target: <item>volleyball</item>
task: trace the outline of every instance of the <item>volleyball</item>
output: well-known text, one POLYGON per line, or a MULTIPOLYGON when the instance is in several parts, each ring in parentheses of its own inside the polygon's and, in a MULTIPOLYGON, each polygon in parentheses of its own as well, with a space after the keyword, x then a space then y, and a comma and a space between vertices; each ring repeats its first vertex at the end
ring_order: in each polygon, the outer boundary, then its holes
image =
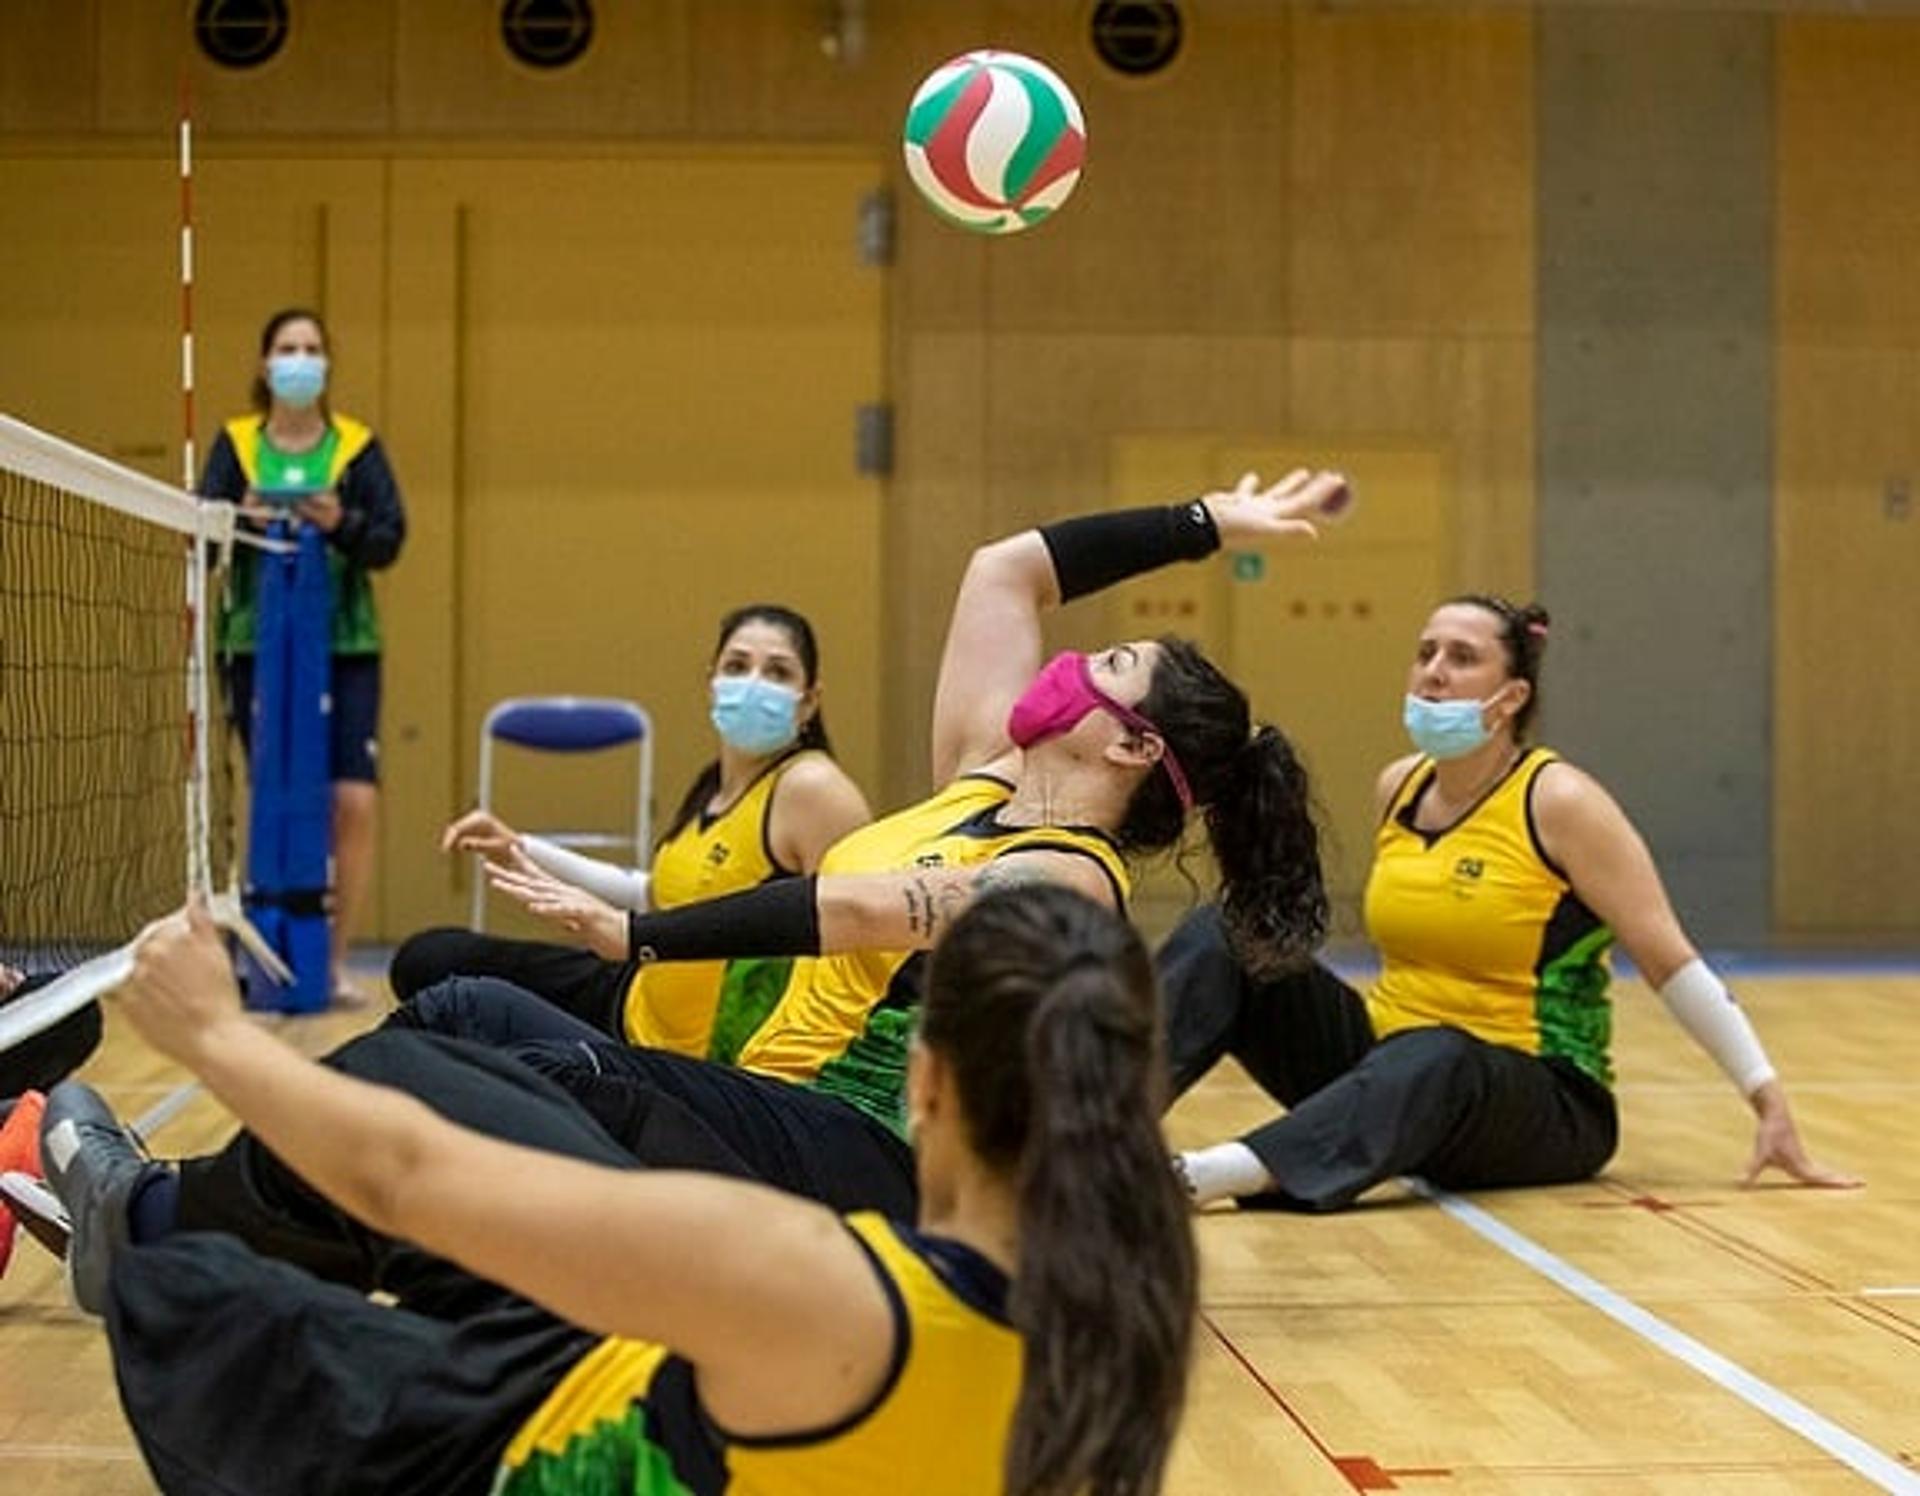
POLYGON ((917 189, 940 216, 967 229, 996 236, 1018 232, 1046 219, 1066 201, 1078 182, 1086 151, 1086 127, 1080 105, 1064 81, 1043 63, 1009 51, 981 50, 960 55, 936 68, 917 89, 908 111, 903 146, 908 173, 917 189))

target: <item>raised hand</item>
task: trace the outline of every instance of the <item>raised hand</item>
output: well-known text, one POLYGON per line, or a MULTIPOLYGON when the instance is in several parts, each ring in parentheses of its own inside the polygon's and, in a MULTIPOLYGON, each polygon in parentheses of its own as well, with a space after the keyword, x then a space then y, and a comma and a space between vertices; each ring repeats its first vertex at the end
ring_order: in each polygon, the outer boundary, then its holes
POLYGON ((119 990, 123 1009, 137 1030, 156 1050, 192 1068, 196 1051, 223 1022, 244 1017, 241 998, 221 932, 203 904, 196 901, 147 927, 136 941, 132 974, 119 990))
POLYGON ((503 864, 509 861, 510 855, 517 847, 517 832, 489 811, 477 808, 455 819, 443 832, 441 850, 448 852, 470 852, 479 854, 490 863, 503 864))
POLYGON ((624 960, 628 955, 627 917, 623 912, 579 888, 552 876, 532 862, 515 844, 502 861, 487 863, 488 883, 528 911, 559 926, 606 960, 624 960))
POLYGON ((1202 497, 1226 545, 1262 545, 1281 538, 1315 538, 1318 533, 1317 523, 1341 517, 1352 505, 1352 492, 1343 474, 1297 468, 1272 485, 1262 486, 1256 473, 1245 473, 1233 489, 1212 492, 1202 497))

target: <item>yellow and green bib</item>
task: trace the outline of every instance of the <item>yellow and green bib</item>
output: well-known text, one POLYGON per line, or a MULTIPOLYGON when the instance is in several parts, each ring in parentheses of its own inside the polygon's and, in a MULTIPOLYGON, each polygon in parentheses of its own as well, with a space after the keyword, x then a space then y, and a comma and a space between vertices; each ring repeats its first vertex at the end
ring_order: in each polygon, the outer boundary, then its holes
MULTIPOLYGON (((249 486, 260 492, 287 489, 319 491, 336 486, 347 467, 372 441, 372 431, 363 423, 338 413, 330 415, 327 433, 313 451, 291 455, 277 450, 266 435, 264 418, 256 414, 229 420, 224 427, 249 486)), ((370 579, 365 569, 351 564, 338 550, 327 548, 328 571, 334 597, 332 653, 354 655, 379 654, 382 643, 370 579)), ((250 547, 235 547, 229 581, 217 625, 217 646, 223 654, 254 652, 257 636, 258 556, 250 547)))
MULTIPOLYGON (((920 994, 924 952, 870 950, 799 959, 777 1005, 740 1054, 741 1068, 838 1096, 904 1137, 905 1058, 920 994)), ((1130 881, 1113 839, 1095 828, 1005 826, 996 817, 1013 792, 1006 782, 984 775, 965 775, 925 801, 852 832, 829 850, 818 869, 822 875, 894 872, 908 869, 976 866, 1013 852, 1046 850, 1084 856, 1097 863, 1111 881, 1117 906, 1124 909, 1130 881)))
MULTIPOLYGON (((634 1044, 730 1063, 784 991, 793 964, 790 958, 661 963, 638 967, 623 1001, 622 1022, 627 1040, 634 1044)), ((729 807, 713 817, 700 812, 657 848, 651 867, 650 899, 655 908, 665 909, 733 893, 795 872, 780 865, 771 846, 770 812, 775 791, 786 770, 804 755, 795 753, 773 763, 729 807)))
POLYGON ((1372 1027, 1381 1038, 1409 1028, 1446 1025, 1530 1054, 1565 1058, 1603 1084, 1611 1084, 1608 952, 1614 935, 1581 901, 1540 845, 1530 812, 1536 776, 1558 756, 1534 747, 1459 822, 1437 833, 1415 829, 1414 816, 1435 775, 1433 762, 1422 758, 1398 788, 1376 834, 1375 856, 1365 895, 1365 925, 1382 958, 1382 971, 1367 1000, 1372 1027))
POLYGON ((830 1429, 766 1439, 730 1436, 716 1427, 699 1404, 692 1366, 658 1346, 616 1338, 604 1341, 573 1368, 508 1446, 496 1481, 495 1496, 862 1496, 874 1492, 911 1492, 915 1496, 986 1496, 1001 1489, 1006 1443, 1020 1389, 1022 1345, 1007 1321, 1005 1276, 964 1248, 918 1235, 870 1213, 848 1217, 845 1224, 867 1251, 895 1310, 895 1363, 871 1405, 830 1429))

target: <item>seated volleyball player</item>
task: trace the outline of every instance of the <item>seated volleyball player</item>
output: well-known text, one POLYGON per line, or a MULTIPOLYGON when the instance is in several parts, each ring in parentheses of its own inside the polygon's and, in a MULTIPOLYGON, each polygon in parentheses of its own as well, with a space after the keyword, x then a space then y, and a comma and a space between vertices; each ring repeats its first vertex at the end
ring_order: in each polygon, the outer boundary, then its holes
POLYGON ((1246 697, 1190 644, 1173 639, 1124 643, 1091 655, 1061 654, 1041 669, 1041 617, 1048 608, 1177 560, 1313 534, 1310 518, 1346 496, 1338 475, 1299 472, 1264 490, 1249 475, 1236 489, 1170 507, 1086 516, 1014 535, 977 551, 960 586, 936 692, 932 738, 936 795, 852 833, 825 854, 819 873, 676 909, 628 916, 519 862, 489 872, 497 885, 612 958, 688 962, 748 955, 799 957, 780 1001, 729 1069, 662 1052, 609 1045, 505 983, 470 983, 420 994, 396 1021, 515 1047, 514 1053, 568 1089, 641 1161, 658 1166, 724 1167, 844 1208, 912 1209, 915 1179, 905 1137, 905 1063, 925 950, 978 891, 1003 881, 1059 882, 1117 910, 1125 906, 1129 858, 1175 846, 1194 810, 1203 815, 1221 875, 1223 907, 1238 950, 1263 971, 1305 959, 1322 933, 1326 910, 1305 773, 1280 731, 1252 724, 1246 697))
POLYGON ((1257 1204, 1324 1211, 1343 1208, 1379 1182, 1408 1173, 1452 1189, 1559 1183, 1589 1178, 1613 1155, 1618 1125, 1611 1084, 1608 950, 1616 936, 1675 1018, 1736 1086, 1757 1119, 1747 1178, 1775 1166, 1805 1185, 1844 1186, 1858 1181, 1816 1163, 1801 1144, 1782 1083, 1742 1011, 1685 936, 1642 838, 1595 779, 1527 739, 1549 620, 1543 610, 1472 595, 1439 606, 1423 629, 1409 673, 1404 716, 1415 753, 1387 765, 1377 782, 1379 822, 1364 908, 1369 933, 1382 951, 1382 973, 1364 998, 1319 965, 1271 978, 1250 971, 1231 950, 1217 911, 1196 910, 1161 951, 1176 1094, 1229 1053, 1289 1111, 1240 1139, 1182 1155, 1179 1163, 1198 1203, 1236 1196, 1257 1204))
MULTIPOLYGON (((716 756, 696 775, 655 850, 649 870, 621 869, 537 837, 520 836, 488 811, 472 811, 449 826, 442 845, 502 862, 520 851, 546 872, 625 909, 668 908, 815 870, 826 847, 872 818, 861 791, 833 759, 820 700, 819 649, 806 617, 782 606, 755 603, 724 617, 710 666, 711 717, 718 739, 716 756)), ((747 960, 647 967, 625 960, 609 961, 575 946, 510 939, 451 928, 425 931, 402 944, 390 968, 393 989, 403 1002, 449 977, 498 977, 531 991, 607 1035, 685 1054, 731 1060, 783 988, 791 962, 747 960)))
POLYGON ((175 1496, 267 1491, 450 1493, 752 1492, 759 1496, 1153 1495, 1180 1411, 1195 1298, 1195 1264, 1186 1205, 1166 1167, 1156 1116, 1161 1067, 1151 966, 1134 932, 1109 912, 1057 886, 984 898, 953 923, 931 961, 907 1088, 924 1202, 916 1224, 831 1212, 751 1184, 692 1174, 641 1172, 571 1100, 521 1066, 479 1047, 389 1030, 355 1041, 323 1067, 244 1018, 218 931, 194 908, 148 930, 123 1001, 147 1041, 194 1072, 247 1126, 364 1270, 350 1287, 322 1281, 224 1236, 153 1225, 164 1167, 143 1160, 95 1093, 71 1082, 50 1097, 45 1146, 54 1184, 74 1216, 73 1285, 83 1307, 105 1314, 124 1409, 161 1489, 175 1496), (399 1050, 414 1099, 380 1084, 399 1050), (356 1289, 395 1293, 382 1307, 356 1289))

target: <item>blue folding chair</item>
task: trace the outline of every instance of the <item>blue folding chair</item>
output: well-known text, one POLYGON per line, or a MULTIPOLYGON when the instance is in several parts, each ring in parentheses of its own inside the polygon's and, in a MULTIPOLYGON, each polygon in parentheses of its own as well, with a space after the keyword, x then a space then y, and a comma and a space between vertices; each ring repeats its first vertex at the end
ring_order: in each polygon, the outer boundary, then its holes
MULTIPOLYGON (((650 846, 654 735, 649 715, 638 703, 625 699, 557 696, 512 698, 496 703, 488 712, 481 726, 477 794, 480 809, 490 809, 495 743, 505 743, 537 752, 581 754, 636 746, 638 769, 633 833, 553 830, 530 831, 556 844, 577 849, 630 849, 632 865, 644 863, 650 846)), ((487 881, 477 866, 470 914, 472 929, 484 930, 487 881)))

